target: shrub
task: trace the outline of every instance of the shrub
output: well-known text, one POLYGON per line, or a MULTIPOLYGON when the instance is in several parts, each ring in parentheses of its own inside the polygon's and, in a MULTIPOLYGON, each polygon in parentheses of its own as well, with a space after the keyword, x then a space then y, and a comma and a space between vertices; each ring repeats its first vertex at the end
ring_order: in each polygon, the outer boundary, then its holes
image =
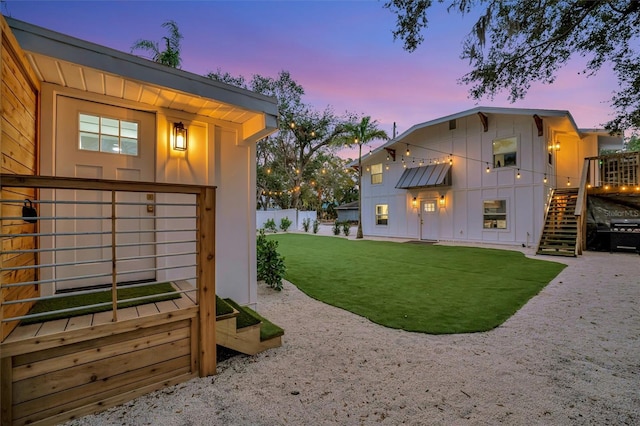
POLYGON ((342 230, 345 236, 349 236, 350 232, 350 223, 347 221, 346 221, 342 223, 342 230))
POLYGON ((276 224, 274 219, 267 219, 264 225, 264 229, 268 231, 276 233, 277 231, 277 229, 276 224))
POLYGON ((257 279, 265 282, 270 287, 278 291, 282 290, 283 286, 282 280, 286 271, 286 267, 284 261, 284 257, 277 252, 278 242, 274 240, 267 239, 264 230, 260 229, 257 239, 257 279))
POLYGON ((285 217, 281 219, 280 224, 280 229, 285 232, 287 231, 290 226, 291 226, 292 222, 288 217, 285 217))
POLYGON ((302 222, 303 230, 306 232, 308 232, 310 228, 311 222, 310 218, 305 218, 302 222))
POLYGON ((333 225, 332 229, 333 235, 337 236, 340 235, 340 222, 336 220, 333 225))
POLYGON ((316 234, 319 232, 319 225, 320 225, 318 220, 314 220, 313 223, 313 233, 316 234))

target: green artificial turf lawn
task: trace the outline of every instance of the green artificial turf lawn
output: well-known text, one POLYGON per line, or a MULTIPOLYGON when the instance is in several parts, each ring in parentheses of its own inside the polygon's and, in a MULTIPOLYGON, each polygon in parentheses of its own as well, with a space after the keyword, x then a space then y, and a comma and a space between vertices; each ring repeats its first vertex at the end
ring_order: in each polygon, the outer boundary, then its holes
MULTIPOLYGON (((159 283, 151 285, 138 287, 123 287, 118 289, 118 305, 118 309, 150 303, 179 298, 180 294, 165 294, 176 291, 169 283, 159 283), (124 299, 130 299, 152 295, 157 295, 156 297, 138 301, 127 301, 124 299)), ((71 294, 60 298, 37 301, 28 314, 42 313, 103 303, 111 303, 111 290, 104 291, 80 295, 75 295, 71 294)), ((58 319, 67 318, 111 310, 112 306, 109 304, 102 306, 95 306, 69 312, 52 313, 52 314, 29 319, 22 320, 21 324, 25 325, 58 319)))
POLYGON ((528 258, 516 251, 454 246, 424 245, 363 240, 357 241, 340 238, 295 234, 275 234, 267 237, 279 241, 278 252, 284 256, 287 269, 286 278, 311 297, 360 315, 384 326, 411 331, 437 334, 478 332, 493 329, 509 318, 565 268, 564 264, 528 258))

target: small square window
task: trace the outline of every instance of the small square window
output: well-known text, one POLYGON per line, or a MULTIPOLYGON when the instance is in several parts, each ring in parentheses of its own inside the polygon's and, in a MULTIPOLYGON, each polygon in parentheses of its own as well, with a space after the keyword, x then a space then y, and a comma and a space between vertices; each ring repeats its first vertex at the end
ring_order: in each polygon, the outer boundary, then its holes
POLYGON ((376 215, 376 225, 387 225, 388 223, 388 205, 386 204, 380 204, 375 206, 376 210, 375 209, 376 215))
POLYGON ((507 229, 507 217, 506 200, 488 200, 483 202, 483 228, 488 229, 507 229))

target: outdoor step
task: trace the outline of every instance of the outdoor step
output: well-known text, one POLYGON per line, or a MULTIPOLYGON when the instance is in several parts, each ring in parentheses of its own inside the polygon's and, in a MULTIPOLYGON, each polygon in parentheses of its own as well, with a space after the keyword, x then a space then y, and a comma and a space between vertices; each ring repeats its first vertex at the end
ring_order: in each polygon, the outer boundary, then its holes
POLYGON ((572 233, 545 233, 542 238, 563 239, 571 239, 575 240, 575 239, 577 235, 576 233, 570 234, 572 233))
POLYGON ((577 244, 575 239, 571 240, 550 240, 542 239, 539 245, 541 247, 550 248, 554 248, 573 247, 577 244))
POLYGON ((262 339, 261 332, 266 323, 273 326, 266 318, 262 317, 250 308, 238 304, 234 301, 230 299, 223 300, 230 305, 239 314, 227 320, 218 322, 216 339, 218 344, 227 348, 250 355, 254 355, 265 350, 278 347, 282 345, 282 330, 278 333, 262 339), (245 326, 239 327, 238 321, 242 315, 246 323, 252 323, 245 326))
POLYGON ((576 257, 576 256, 575 252, 552 251, 551 251, 538 251, 537 254, 549 255, 554 256, 572 257, 576 257))
POLYGON ((576 238, 576 234, 569 234, 553 233, 543 234, 543 238, 550 239, 563 239, 568 240, 566 239, 571 239, 575 240, 576 238))
POLYGON ((545 247, 551 248, 566 247, 575 247, 576 241, 574 240, 564 240, 566 241, 558 240, 544 240, 543 242, 542 240, 540 246, 545 247))

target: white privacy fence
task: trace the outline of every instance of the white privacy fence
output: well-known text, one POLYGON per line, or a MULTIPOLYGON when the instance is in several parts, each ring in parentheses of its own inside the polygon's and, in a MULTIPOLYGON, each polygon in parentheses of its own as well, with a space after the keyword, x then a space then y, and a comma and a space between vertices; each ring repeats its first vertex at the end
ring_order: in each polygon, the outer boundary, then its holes
POLYGON ((285 210, 267 210, 269 211, 260 210, 256 211, 256 225, 257 229, 265 228, 265 224, 269 219, 273 219, 279 231, 282 218, 288 218, 292 223, 289 230, 303 230, 303 221, 308 218, 312 224, 317 218, 317 211, 299 211, 295 209, 287 209, 285 210))

